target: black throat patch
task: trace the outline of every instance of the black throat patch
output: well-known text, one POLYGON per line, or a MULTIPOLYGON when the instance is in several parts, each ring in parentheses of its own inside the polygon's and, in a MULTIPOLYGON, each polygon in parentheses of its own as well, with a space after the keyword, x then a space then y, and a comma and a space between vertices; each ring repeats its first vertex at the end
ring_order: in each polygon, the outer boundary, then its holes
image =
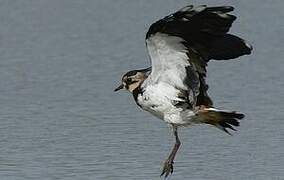
POLYGON ((142 96, 143 92, 140 86, 138 86, 138 87, 134 89, 132 93, 135 101, 138 106, 141 107, 141 106, 138 102, 138 95, 141 94, 142 96))

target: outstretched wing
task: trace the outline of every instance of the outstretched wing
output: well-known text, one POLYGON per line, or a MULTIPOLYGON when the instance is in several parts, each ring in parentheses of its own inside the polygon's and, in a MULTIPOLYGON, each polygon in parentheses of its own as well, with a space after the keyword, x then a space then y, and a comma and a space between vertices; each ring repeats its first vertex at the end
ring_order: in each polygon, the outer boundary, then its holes
POLYGON ((193 6, 188 6, 152 24, 146 35, 146 43, 152 64, 152 71, 148 79, 151 83, 155 83, 161 81, 168 83, 179 89, 187 91, 193 96, 198 98, 196 100, 196 105, 202 105, 211 106, 212 102, 207 93, 208 86, 205 81, 207 63, 210 59, 221 60, 225 60, 235 58, 245 54, 250 54, 252 49, 251 46, 242 39, 234 35, 228 34, 229 30, 236 17, 233 15, 227 13, 233 11, 233 7, 228 6, 216 7, 208 7, 205 5, 195 7, 193 6))

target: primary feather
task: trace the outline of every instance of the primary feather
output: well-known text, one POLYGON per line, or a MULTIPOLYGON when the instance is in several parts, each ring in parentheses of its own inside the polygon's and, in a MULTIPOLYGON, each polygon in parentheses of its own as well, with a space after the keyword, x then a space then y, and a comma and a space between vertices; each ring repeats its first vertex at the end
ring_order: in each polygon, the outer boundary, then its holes
POLYGON ((207 93, 208 86, 205 80, 207 63, 210 59, 221 60, 236 58, 242 55, 251 53, 252 47, 242 39, 234 35, 228 34, 229 30, 236 17, 228 13, 234 10, 232 6, 209 7, 203 5, 198 7, 188 6, 158 21, 151 25, 146 35, 146 43, 152 64, 152 71, 148 79, 153 83, 160 81, 168 82, 170 84, 188 92, 191 100, 191 105, 201 105, 212 106, 213 102, 207 93))

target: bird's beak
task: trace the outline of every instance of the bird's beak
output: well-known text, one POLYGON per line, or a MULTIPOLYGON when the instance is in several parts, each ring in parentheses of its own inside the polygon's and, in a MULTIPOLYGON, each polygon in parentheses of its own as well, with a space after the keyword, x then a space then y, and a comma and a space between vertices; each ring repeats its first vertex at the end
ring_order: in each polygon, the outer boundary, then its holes
POLYGON ((123 84, 122 84, 119 86, 114 90, 115 92, 119 90, 124 88, 123 84))

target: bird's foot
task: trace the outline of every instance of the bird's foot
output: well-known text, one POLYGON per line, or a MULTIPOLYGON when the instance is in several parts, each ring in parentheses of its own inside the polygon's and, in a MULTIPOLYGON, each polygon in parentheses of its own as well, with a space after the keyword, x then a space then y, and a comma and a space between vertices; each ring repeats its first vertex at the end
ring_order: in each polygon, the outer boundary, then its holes
POLYGON ((174 162, 172 161, 167 160, 164 162, 164 166, 162 172, 160 176, 164 176, 165 180, 168 176, 168 175, 173 173, 173 166, 174 162))

